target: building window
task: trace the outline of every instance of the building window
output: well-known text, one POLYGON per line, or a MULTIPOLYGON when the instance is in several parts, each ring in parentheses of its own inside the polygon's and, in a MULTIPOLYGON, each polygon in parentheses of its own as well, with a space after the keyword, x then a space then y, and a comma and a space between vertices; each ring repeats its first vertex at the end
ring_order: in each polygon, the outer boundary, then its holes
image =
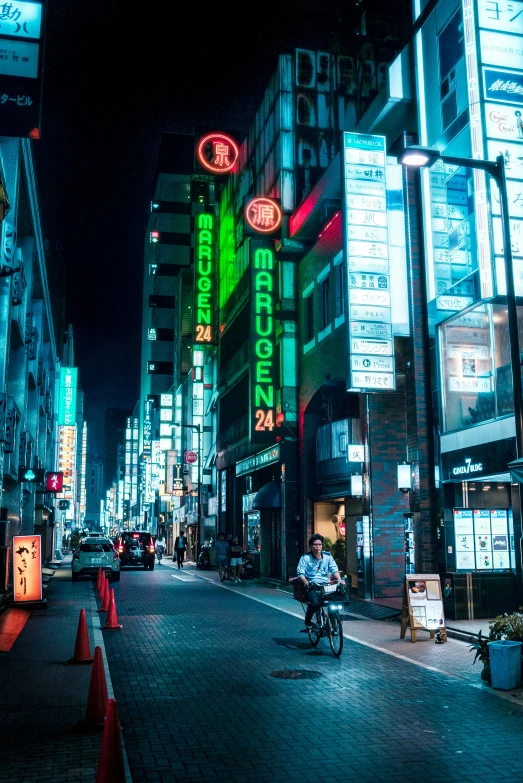
MULTIPOLYGON (((513 413, 513 396, 509 338, 506 306, 483 304, 470 311, 449 321, 442 329, 442 373, 445 385, 443 428, 447 431, 463 429, 513 413)), ((523 309, 518 307, 518 329, 520 342, 523 336, 523 309)))
POLYGON ((327 275, 321 284, 321 330, 325 329, 330 324, 330 275, 327 275))
POLYGON ((335 304, 335 314, 336 318, 340 317, 344 312, 344 264, 339 264, 335 269, 335 280, 336 286, 335 295, 336 299, 335 304))
POLYGON ((314 339, 314 322, 313 299, 313 294, 311 294, 304 299, 304 320, 305 342, 306 345, 314 339))

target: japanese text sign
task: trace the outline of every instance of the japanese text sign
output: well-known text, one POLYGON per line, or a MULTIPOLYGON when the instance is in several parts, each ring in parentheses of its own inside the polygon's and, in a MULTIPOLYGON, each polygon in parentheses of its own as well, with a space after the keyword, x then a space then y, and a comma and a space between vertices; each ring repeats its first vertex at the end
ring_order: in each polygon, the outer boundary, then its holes
POLYGON ((0 4, 0 35, 14 37, 39 39, 41 35, 42 15, 42 4, 33 2, 4 2, 0 4))
POLYGON ((42 601, 41 543, 41 536, 37 535, 27 536, 14 536, 13 541, 13 569, 14 599, 15 603, 42 601))
POLYGON ((256 197, 254 198, 246 198, 244 204, 245 233, 252 236, 259 234, 274 234, 280 228, 282 221, 282 212, 278 201, 274 199, 262 197, 256 197))
POLYGON ((349 360, 347 374, 349 390, 380 391, 395 389, 395 373, 393 343, 391 338, 392 318, 389 267, 389 254, 386 193, 386 150, 384 137, 345 132, 343 138, 342 172, 344 207, 344 251, 347 271, 349 360))
POLYGON ((268 240, 254 240, 250 241, 250 261, 251 275, 250 279, 251 335, 249 376, 250 402, 249 409, 250 443, 274 443, 276 392, 276 346, 275 342, 276 328, 275 311, 277 282, 275 264, 275 253, 268 240))
POLYGON ((60 472, 47 472, 45 478, 45 485, 46 491, 51 492, 62 492, 63 488, 63 474, 60 472))
POLYGON ((235 141, 229 136, 223 133, 209 133, 198 141, 196 154, 199 162, 205 169, 215 174, 226 174, 234 169, 239 153, 238 147, 235 141))
POLYGON ((60 373, 59 413, 58 425, 74 425, 76 420, 76 403, 77 383, 78 369, 71 367, 62 367, 60 373))

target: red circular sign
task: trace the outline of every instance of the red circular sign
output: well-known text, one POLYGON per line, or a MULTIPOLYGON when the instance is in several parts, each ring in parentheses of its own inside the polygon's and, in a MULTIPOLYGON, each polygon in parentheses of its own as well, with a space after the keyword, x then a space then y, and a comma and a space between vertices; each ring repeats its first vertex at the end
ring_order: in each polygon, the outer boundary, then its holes
POLYGON ((193 451, 187 451, 185 454, 185 462, 189 464, 193 464, 197 462, 198 458, 197 452, 193 451))
POLYGON ((197 151, 197 157, 200 164, 209 171, 215 174, 224 174, 229 172, 235 167, 239 152, 238 146, 234 140, 228 135, 221 133, 210 133, 205 136, 198 142, 197 151))
POLYGON ((264 197, 257 197, 249 200, 245 207, 245 219, 250 227, 256 232, 265 234, 274 233, 280 227, 282 220, 282 212, 280 206, 276 200, 264 197))

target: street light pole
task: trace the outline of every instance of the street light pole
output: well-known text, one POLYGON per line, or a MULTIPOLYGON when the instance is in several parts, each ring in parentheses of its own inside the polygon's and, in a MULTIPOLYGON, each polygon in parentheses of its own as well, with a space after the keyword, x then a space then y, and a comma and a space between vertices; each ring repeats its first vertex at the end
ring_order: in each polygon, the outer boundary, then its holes
POLYGON ((523 391, 521 377, 521 363, 519 346, 518 323, 514 281, 513 258, 511 240, 505 162, 503 155, 498 156, 495 162, 443 155, 438 150, 416 146, 408 146, 398 158, 398 162, 407 166, 423 167, 430 166, 438 160, 442 162, 460 167, 482 170, 491 176, 497 184, 500 196, 501 223, 505 268, 508 325, 510 345, 511 366, 513 379, 513 397, 515 421, 517 462, 523 463, 523 391))
MULTIPOLYGON (((201 424, 186 424, 175 422, 172 426, 178 426, 184 428, 195 430, 198 432, 198 471, 197 494, 197 549, 198 547, 199 532, 201 515, 201 489, 202 467, 202 461, 201 424)), ((196 552, 196 559, 198 556, 198 552, 196 552)))

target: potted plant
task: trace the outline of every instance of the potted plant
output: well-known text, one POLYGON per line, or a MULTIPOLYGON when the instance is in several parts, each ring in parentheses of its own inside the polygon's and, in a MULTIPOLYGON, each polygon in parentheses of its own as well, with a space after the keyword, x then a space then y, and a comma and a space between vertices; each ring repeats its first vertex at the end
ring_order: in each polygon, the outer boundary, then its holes
POLYGON ((491 685, 490 658, 490 653, 488 643, 492 641, 506 640, 523 642, 523 607, 520 607, 519 611, 498 616, 489 623, 489 636, 483 636, 481 629, 476 638, 472 643, 470 649, 476 651, 473 664, 479 659, 483 664, 483 669, 480 677, 491 685))

